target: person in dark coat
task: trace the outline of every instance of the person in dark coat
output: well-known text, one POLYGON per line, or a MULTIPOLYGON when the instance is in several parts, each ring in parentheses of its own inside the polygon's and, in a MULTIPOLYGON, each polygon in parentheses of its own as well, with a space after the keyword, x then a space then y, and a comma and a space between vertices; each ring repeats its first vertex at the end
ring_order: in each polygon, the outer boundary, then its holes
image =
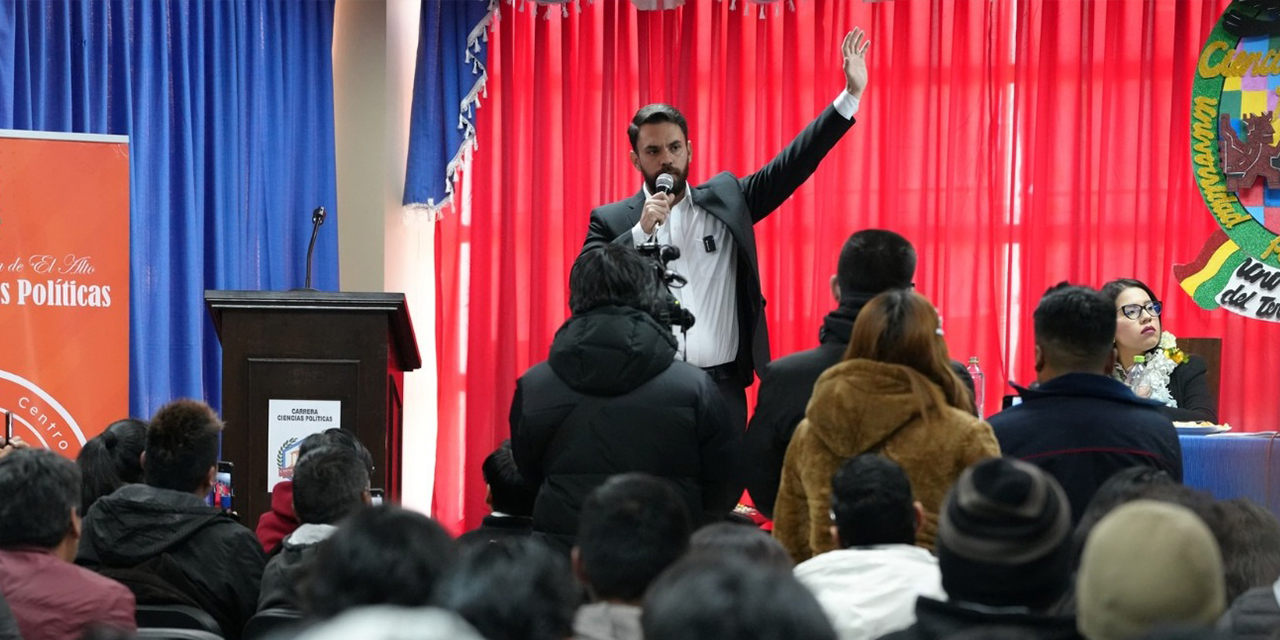
POLYGON ((1217 630, 1227 637, 1240 640, 1269 640, 1275 637, 1280 630, 1280 580, 1276 584, 1257 587, 1248 591, 1236 598, 1217 623, 1217 630))
POLYGON ((701 522, 716 518, 733 508, 742 489, 733 472, 742 433, 730 423, 724 402, 709 375, 692 365, 675 360, 676 341, 670 330, 653 319, 663 303, 656 264, 627 246, 609 245, 580 255, 570 272, 570 317, 557 331, 547 360, 531 368, 518 380, 510 415, 513 454, 522 476, 539 487, 533 511, 533 529, 538 535, 550 537, 566 555, 574 543, 580 509, 588 494, 612 475, 635 471, 648 473, 671 482, 694 518, 701 522))
POLYGON ((852 126, 867 79, 866 53, 870 42, 860 28, 847 34, 841 46, 845 88, 795 139, 765 166, 741 179, 726 171, 695 187, 688 184, 692 153, 687 122, 678 110, 666 104, 648 104, 635 114, 628 129, 631 162, 643 177, 642 189, 628 198, 593 209, 582 252, 610 244, 635 247, 649 242, 676 247, 682 254, 669 263, 672 270, 688 278, 688 285, 674 294, 697 321, 681 338, 681 358, 708 371, 725 397, 731 420, 739 430, 747 424, 745 388, 771 359, 753 226, 783 204, 817 169, 822 160, 852 126), (664 174, 672 180, 666 192, 659 189, 658 178, 664 174))
POLYGON ((493 511, 485 516, 480 526, 459 536, 458 543, 465 547, 473 544, 495 542, 509 538, 527 538, 532 532, 532 515, 537 488, 526 481, 517 468, 508 438, 486 458, 482 465, 482 473, 487 489, 486 502, 493 511))
MULTIPOLYGON (((839 255, 836 274, 830 277, 831 293, 838 305, 825 318, 819 332, 819 346, 772 361, 762 372, 755 411, 746 433, 744 444, 744 478, 753 503, 760 512, 772 519, 786 451, 797 426, 803 418, 816 381, 825 370, 841 361, 848 346, 853 325, 862 308, 874 297, 888 290, 911 288, 917 263, 916 251, 908 240, 895 232, 877 229, 857 231, 848 238, 839 255)), ((952 368, 972 394, 974 385, 971 376, 962 364, 952 361, 952 368)))
POLYGON ((1124 384, 1107 376, 1114 363, 1115 307, 1096 290, 1063 284, 1050 289, 1034 310, 1035 352, 1038 387, 1018 389, 1022 402, 989 418, 1003 454, 1036 464, 1052 475, 1064 488, 1071 504, 1072 522, 1077 523, 1099 487, 1115 473, 1133 466, 1144 466, 1167 472, 1176 482, 1182 482, 1182 459, 1180 442, 1171 421, 1159 411, 1159 402, 1135 396, 1124 384))
POLYGON ((1112 372, 1114 378, 1123 382, 1137 355, 1145 355, 1150 386, 1141 390, 1141 394, 1161 402, 1160 410, 1173 421, 1217 423, 1218 400, 1208 386, 1206 361, 1199 356, 1186 354, 1177 348, 1176 337, 1163 328, 1163 305, 1148 286, 1140 281, 1126 278, 1109 281, 1101 289, 1102 294, 1114 303, 1117 322, 1115 338, 1118 360, 1112 372))
POLYGON ((192 400, 178 400, 159 409, 149 425, 143 463, 145 484, 127 485, 96 502, 85 517, 76 563, 125 583, 134 593, 139 604, 182 604, 203 609, 220 624, 225 638, 238 638, 245 623, 255 612, 265 559, 255 534, 216 507, 207 506, 205 500, 215 480, 219 434, 224 426, 207 404, 192 400))

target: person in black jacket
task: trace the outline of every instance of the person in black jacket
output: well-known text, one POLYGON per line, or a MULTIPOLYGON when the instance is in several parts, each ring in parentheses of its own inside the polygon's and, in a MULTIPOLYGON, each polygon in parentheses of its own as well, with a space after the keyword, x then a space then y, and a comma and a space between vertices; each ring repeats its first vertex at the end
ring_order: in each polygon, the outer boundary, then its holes
POLYGON ((532 514, 537 488, 529 484, 519 472, 512 453, 510 440, 504 440, 499 447, 486 458, 482 465, 482 473, 487 489, 486 502, 493 512, 485 516, 480 526, 459 536, 458 541, 460 545, 485 544, 511 538, 524 538, 532 534, 532 514))
POLYGON ((1162 403, 1161 411, 1172 420, 1217 423, 1218 400, 1209 388, 1207 378, 1207 365, 1202 357, 1185 354, 1177 349, 1175 336, 1163 330, 1163 306, 1151 289, 1141 281, 1126 278, 1113 280, 1102 286, 1101 293, 1115 304, 1117 323, 1115 343, 1119 358, 1113 370, 1113 378, 1123 381, 1136 356, 1144 354, 1151 382, 1150 390, 1143 389, 1142 394, 1162 403))
POLYGON ((183 604, 204 609, 220 624, 225 638, 239 638, 245 623, 255 613, 265 559, 254 533, 217 508, 206 505, 205 499, 214 483, 221 421, 207 404, 192 400, 177 400, 159 409, 150 422, 143 458, 144 484, 129 484, 98 500, 85 517, 76 563, 123 582, 135 592, 138 604, 183 604))
POLYGON ((1003 453, 1039 466, 1060 482, 1071 503, 1072 523, 1077 524, 1096 492, 1113 474, 1136 465, 1166 472, 1177 483, 1183 479, 1181 444, 1170 420, 1159 412, 1159 402, 1134 395, 1124 384, 1106 376, 1115 362, 1111 343, 1116 330, 1113 305, 1094 289, 1060 284, 1049 290, 1034 311, 1035 363, 1039 385, 1034 388, 1018 388, 1022 402, 988 418, 1003 453))
MULTIPOLYGON (((756 409, 746 432, 744 451, 746 485, 756 509, 772 519, 786 451, 796 427, 803 418, 816 381, 825 370, 841 361, 848 345, 853 324, 863 306, 880 293, 895 289, 911 288, 917 262, 916 250, 906 238, 889 230, 868 229, 853 233, 843 246, 838 260, 837 273, 830 278, 831 293, 839 305, 827 315, 819 332, 820 346, 772 361, 762 374, 756 409)), ((973 381, 963 365, 953 361, 952 368, 973 393, 973 381)))
POLYGON ((741 490, 733 475, 741 432, 732 426, 723 400, 710 376, 695 366, 675 360, 676 341, 670 330, 653 319, 664 303, 655 261, 642 257, 633 248, 609 245, 581 254, 570 272, 570 317, 557 331, 547 360, 529 369, 518 381, 510 413, 512 449, 520 473, 538 488, 533 514, 533 531, 549 538, 567 554, 574 542, 580 509, 588 494, 613 474, 639 471, 670 481, 697 522, 715 518, 732 509, 741 490))

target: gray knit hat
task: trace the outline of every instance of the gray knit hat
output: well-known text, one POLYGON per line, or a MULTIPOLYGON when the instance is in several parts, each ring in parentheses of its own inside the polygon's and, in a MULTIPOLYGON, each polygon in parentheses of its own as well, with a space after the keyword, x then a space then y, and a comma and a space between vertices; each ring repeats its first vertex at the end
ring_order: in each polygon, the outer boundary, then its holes
POLYGON ((1223 566, 1218 545, 1207 525, 1190 510, 1179 505, 1149 500, 1136 500, 1119 507, 1103 518, 1089 535, 1084 548, 1077 584, 1077 627, 1089 640, 1124 640, 1138 637, 1157 627, 1172 624, 1209 626, 1220 617, 1226 606, 1223 566))
POLYGON ((992 606, 1024 606, 1036 609, 1046 608, 1060 597, 1069 586, 1072 555, 1070 509, 1066 496, 1056 480, 1034 465, 1011 458, 993 458, 978 463, 965 470, 952 488, 940 516, 937 539, 937 551, 943 586, 950 599, 992 606))

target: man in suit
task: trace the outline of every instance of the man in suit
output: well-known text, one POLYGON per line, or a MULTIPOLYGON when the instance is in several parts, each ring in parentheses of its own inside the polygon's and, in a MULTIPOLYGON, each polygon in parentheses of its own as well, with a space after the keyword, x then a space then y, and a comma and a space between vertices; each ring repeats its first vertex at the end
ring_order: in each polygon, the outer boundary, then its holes
POLYGON ((593 209, 583 252, 612 243, 636 247, 650 242, 677 247, 683 255, 671 261, 668 267, 688 280, 688 285, 674 291, 677 301, 695 316, 697 325, 678 335, 681 358, 708 371, 728 404, 733 424, 746 428, 745 388, 769 360, 768 335, 764 317, 753 226, 784 202, 809 176, 850 127, 867 80, 865 56, 869 43, 861 29, 854 29, 842 42, 846 89, 777 156, 757 172, 739 179, 726 171, 691 189, 687 184, 691 155, 687 122, 677 109, 663 104, 649 104, 638 111, 627 129, 632 148, 629 159, 644 179, 641 191, 629 198, 593 209), (658 176, 668 173, 673 183, 666 192, 659 191, 658 176))

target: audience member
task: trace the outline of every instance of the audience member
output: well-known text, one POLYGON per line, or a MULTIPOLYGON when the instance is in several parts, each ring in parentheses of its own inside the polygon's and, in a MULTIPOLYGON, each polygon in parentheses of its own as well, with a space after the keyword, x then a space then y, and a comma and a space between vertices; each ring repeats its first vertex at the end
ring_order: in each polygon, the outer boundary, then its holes
POLYGON ((279 553, 268 562, 264 571, 258 605, 258 611, 274 608, 301 609, 296 587, 299 568, 312 561, 320 544, 337 530, 337 523, 358 509, 370 504, 368 465, 351 449, 329 446, 310 451, 297 462, 292 482, 294 507, 301 525, 281 542, 279 553))
POLYGON ((767 532, 750 523, 732 522, 720 522, 706 525, 694 532, 690 539, 689 554, 719 554, 736 555, 757 564, 767 565, 786 571, 791 571, 795 565, 790 555, 782 545, 767 532))
POLYGON ((1116 327, 1115 306, 1095 290, 1063 283, 1049 290, 1034 311, 1035 361, 1039 387, 1018 389, 1023 402, 989 418, 1004 454, 1034 463, 1049 473, 1060 483, 1070 500, 1073 522, 1078 522, 1097 489, 1116 472, 1134 466, 1145 466, 1165 471, 1178 483, 1182 478, 1181 446, 1171 421, 1159 412, 1158 403, 1135 396, 1124 384, 1108 377, 1114 362, 1113 344, 1116 327))
POLYGON ((0 458, 3 458, 12 453, 20 449, 29 448, 29 445, 21 438, 16 436, 6 441, 1 435, 0 438, 0 458))
POLYGON ((145 422, 130 418, 114 422, 103 432, 85 443, 76 459, 82 475, 80 514, 85 515, 97 499, 110 494, 123 485, 143 482, 141 459, 147 441, 147 426, 145 422))
POLYGON ((691 556, 673 565, 652 584, 643 601, 642 625, 645 640, 836 640, 836 634, 813 595, 788 572, 771 566, 752 563, 739 556, 710 554, 691 556))
POLYGON ((304 614, 313 619, 327 619, 353 608, 372 605, 425 606, 436 596, 442 579, 451 572, 457 561, 457 544, 440 525, 426 516, 391 505, 381 505, 358 510, 339 525, 338 530, 318 546, 316 557, 324 560, 308 564, 300 579, 299 588, 304 614))
POLYGON ((966 467, 983 458, 1001 454, 990 427, 974 416, 972 398, 952 370, 937 311, 925 298, 909 290, 896 289, 876 296, 858 313, 844 361, 824 372, 817 382, 804 419, 798 427, 786 455, 776 506, 774 534, 797 562, 838 547, 830 532, 831 478, 843 460, 867 452, 878 453, 900 464, 908 475, 916 498, 922 503, 926 517, 916 536, 917 543, 931 549, 935 540, 937 514, 948 488, 966 467))
POLYGON ((0 590, 0 640, 22 640, 15 617, 4 596, 2 590, 0 590))
POLYGON ((610 245, 580 254, 571 271, 569 304, 573 315, 557 330, 547 361, 532 367, 518 380, 510 414, 513 454, 524 478, 539 487, 533 514, 533 531, 548 537, 567 555, 578 528, 578 514, 587 495, 613 474, 635 471, 650 473, 672 482, 696 522, 710 521, 733 508, 742 491, 734 473, 742 433, 729 422, 723 399, 714 382, 702 369, 676 359, 676 341, 669 329, 654 320, 664 303, 654 263, 629 247, 610 245))
POLYGON ((1064 491, 1053 478, 1035 466, 1009 457, 982 461, 965 471, 950 491, 939 523, 937 552, 946 602, 923 596, 917 601, 915 625, 884 637, 896 640, 941 638, 983 627, 1018 628, 1025 638, 1078 638, 1074 618, 1050 616, 1044 612, 1069 588, 1072 556, 1070 510, 1064 491))
POLYGON ((456 572, 446 580, 438 601, 442 607, 456 612, 488 640, 564 640, 572 635, 574 612, 582 596, 565 556, 538 539, 530 537, 510 539, 465 549, 456 572))
MULTIPOLYGON (((293 508, 293 488, 291 479, 277 483, 271 493, 271 510, 260 515, 256 530, 256 534, 263 547, 264 552, 269 553, 276 551, 281 541, 301 525, 293 508)), ((351 431, 339 428, 331 428, 322 432, 312 434, 303 439, 298 448, 298 460, 314 449, 329 446, 343 447, 352 450, 365 462, 370 478, 373 479, 374 467, 371 454, 359 441, 351 431)))
POLYGON ((425 607, 407 608, 392 606, 368 606, 351 610, 326 623, 317 625, 297 636, 297 640, 437 640, 486 640, 457 614, 437 608, 425 607))
MULTIPOLYGON (((766 516, 772 518, 786 451, 796 428, 805 415, 806 407, 820 374, 841 360, 849 342, 854 322, 862 308, 875 296, 892 289, 912 289, 917 260, 916 252, 910 242, 895 232, 877 229, 857 231, 847 239, 839 255, 836 274, 830 277, 831 293, 838 306, 825 317, 818 335, 820 346, 775 360, 767 365, 761 376, 756 407, 744 439, 745 478, 754 506, 766 516)), ((951 367, 973 395, 973 382, 965 366, 952 360, 951 367)))
POLYGON ((483 520, 479 527, 460 536, 457 540, 462 546, 499 540, 511 537, 528 537, 532 531, 532 517, 537 488, 526 482, 516 466, 511 450, 510 440, 504 440, 502 444, 483 461, 482 473, 486 486, 486 503, 492 511, 483 520))
POLYGON ((794 568, 797 579, 814 593, 842 640, 870 640, 910 626, 915 620, 915 604, 919 596, 944 599, 938 562, 928 551, 915 545, 915 536, 923 518, 923 507, 913 499, 909 480, 900 466, 891 460, 875 454, 864 454, 845 461, 832 479, 832 536, 839 541, 840 549, 815 556, 794 568))
POLYGON ((1227 603, 1231 602, 1251 589, 1272 585, 1280 576, 1280 524, 1270 512, 1244 497, 1232 500, 1218 501, 1214 506, 1218 522, 1212 518, 1206 519, 1218 543, 1223 562, 1227 603))
POLYGON ((22 637, 28 640, 60 640, 77 637, 94 624, 106 624, 131 630, 135 628, 135 597, 124 585, 72 564, 81 531, 81 521, 77 512, 80 502, 80 473, 73 462, 44 449, 20 449, 0 460, 0 553, 0 605, 7 604, 0 613, 0 638, 22 637))
POLYGON ((255 611, 265 560, 253 533, 217 508, 206 505, 205 499, 215 480, 219 436, 223 425, 208 405, 194 400, 177 400, 158 409, 148 428, 143 464, 145 484, 127 485, 98 500, 86 517, 76 562, 123 582, 133 590, 140 604, 183 604, 202 608, 217 620, 227 638, 235 638, 255 611))
POLYGON ((593 602, 579 608, 573 622, 575 636, 582 640, 641 640, 639 603, 650 583, 666 568, 682 556, 689 545, 690 519, 683 501, 665 481, 644 474, 633 473, 614 476, 590 493, 582 508, 576 547, 571 554, 574 571, 591 596, 593 602))
POLYGON ((1190 510, 1173 504, 1147 500, 1137 500, 1120 506, 1102 519, 1090 534, 1083 553, 1077 587, 1079 630, 1090 640, 1127 640, 1138 637, 1162 625, 1176 624, 1211 625, 1221 614, 1225 606, 1222 563, 1214 537, 1206 524, 1190 510))

